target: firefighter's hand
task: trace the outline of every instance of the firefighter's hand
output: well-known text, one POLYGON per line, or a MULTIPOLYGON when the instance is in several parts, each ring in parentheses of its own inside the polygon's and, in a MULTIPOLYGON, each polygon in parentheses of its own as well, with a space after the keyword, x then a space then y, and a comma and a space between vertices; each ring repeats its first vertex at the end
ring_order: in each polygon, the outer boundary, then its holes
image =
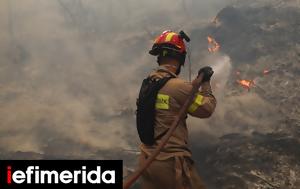
POLYGON ((206 82, 210 81, 211 78, 214 72, 212 68, 210 66, 206 66, 202 68, 198 71, 198 75, 202 74, 201 73, 203 74, 203 78, 202 82, 206 82))

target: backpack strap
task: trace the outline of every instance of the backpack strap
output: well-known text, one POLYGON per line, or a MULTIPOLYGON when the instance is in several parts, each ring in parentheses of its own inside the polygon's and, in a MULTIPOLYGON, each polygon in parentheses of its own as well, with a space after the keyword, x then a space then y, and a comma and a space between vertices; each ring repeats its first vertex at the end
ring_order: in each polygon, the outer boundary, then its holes
POLYGON ((155 141, 154 136, 155 111, 155 104, 157 99, 157 95, 159 91, 170 79, 175 77, 171 74, 167 74, 169 75, 164 77, 158 78, 152 77, 150 76, 145 79, 144 79, 142 84, 137 102, 136 121, 138 133, 141 140, 144 144, 149 145, 153 145, 155 141))

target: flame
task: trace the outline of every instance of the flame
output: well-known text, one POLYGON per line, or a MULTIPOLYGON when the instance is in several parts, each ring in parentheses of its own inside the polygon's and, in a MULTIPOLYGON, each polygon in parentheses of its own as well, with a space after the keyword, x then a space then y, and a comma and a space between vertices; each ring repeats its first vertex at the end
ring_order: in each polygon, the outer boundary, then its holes
POLYGON ((263 74, 266 75, 270 73, 270 70, 267 70, 267 69, 263 71, 263 74))
POLYGON ((212 53, 219 51, 219 50, 221 46, 216 41, 213 37, 209 36, 207 37, 209 48, 208 46, 208 50, 211 54, 212 53))
POLYGON ((243 87, 249 90, 251 89, 251 86, 252 88, 255 84, 253 80, 237 80, 238 84, 239 84, 243 87))

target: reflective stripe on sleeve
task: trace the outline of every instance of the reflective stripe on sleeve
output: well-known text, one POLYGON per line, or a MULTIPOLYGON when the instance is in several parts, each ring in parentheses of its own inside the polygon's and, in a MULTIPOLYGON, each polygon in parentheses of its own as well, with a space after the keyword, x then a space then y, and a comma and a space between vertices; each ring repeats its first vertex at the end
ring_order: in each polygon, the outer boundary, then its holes
POLYGON ((188 110, 189 113, 192 113, 196 111, 199 106, 203 105, 203 96, 198 94, 193 102, 190 106, 188 110))
POLYGON ((170 96, 162 94, 158 94, 157 97, 155 107, 156 109, 167 110, 169 109, 169 102, 170 96))

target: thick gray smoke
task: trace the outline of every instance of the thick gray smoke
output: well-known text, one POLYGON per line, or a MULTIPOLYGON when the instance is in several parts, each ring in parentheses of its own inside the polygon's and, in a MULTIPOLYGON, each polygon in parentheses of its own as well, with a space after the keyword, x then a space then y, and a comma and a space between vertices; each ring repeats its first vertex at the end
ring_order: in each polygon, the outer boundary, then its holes
MULTIPOLYGON (((0 0, 0 90, 0 148, 9 151, 32 151, 56 157, 86 157, 100 150, 136 148, 138 144, 134 118, 135 103, 140 83, 143 77, 156 66, 154 57, 149 56, 147 52, 155 36, 164 30, 169 29, 177 30, 185 29, 187 33, 202 27, 211 22, 221 8, 235 1, 213 0, 198 1, 194 0, 168 0, 164 1, 154 0, 149 1, 127 0, 0 0)), ((213 84, 218 101, 218 107, 214 116, 209 121, 190 120, 191 127, 200 132, 205 132, 219 136, 233 131, 240 132, 250 130, 239 127, 243 125, 251 130, 260 129, 261 122, 265 122, 266 128, 272 123, 267 120, 268 114, 272 114, 272 106, 259 97, 252 94, 247 94, 234 98, 230 98, 224 93, 228 80, 233 69, 230 59, 227 55, 208 55, 207 51, 202 49, 201 54, 207 54, 201 57, 197 56, 200 49, 191 48, 193 68, 197 69, 204 65, 210 65, 214 67, 216 72, 213 84), (237 107, 240 111, 235 115, 237 107)), ((194 41, 193 44, 203 43, 199 46, 206 46, 206 37, 201 41, 194 41)), ((187 68, 182 77, 187 78, 187 68)))
MULTIPOLYGON (((214 70, 214 76, 211 82, 214 94, 217 99, 217 107, 212 117, 206 120, 200 120, 197 118, 190 117, 188 121, 192 135, 191 140, 198 145, 204 145, 216 143, 219 137, 231 133, 237 133, 250 134, 255 131, 264 133, 269 132, 275 129, 274 125, 279 121, 276 118, 277 112, 275 106, 269 103, 255 93, 249 93, 246 89, 242 89, 241 93, 234 94, 228 85, 231 81, 234 71, 233 64, 228 56, 220 53, 205 56, 201 61, 202 63, 198 66, 208 65, 212 66, 214 70)), ((243 88, 240 86, 234 86, 237 90, 243 88)))
POLYGON ((0 99, 0 148, 7 151, 32 151, 59 157, 64 156, 86 156, 100 149, 123 148, 129 148, 137 145, 137 140, 133 114, 135 106, 135 101, 141 80, 149 71, 155 67, 155 59, 146 54, 155 35, 166 29, 178 30, 187 27, 192 23, 199 24, 212 18, 225 3, 221 1, 199 1, 170 0, 166 1, 108 0, 99 1, 95 0, 26 0, 22 1, 12 0, 0 0, 0 24, 1 28, 0 39, 0 86, 1 90, 0 99))

